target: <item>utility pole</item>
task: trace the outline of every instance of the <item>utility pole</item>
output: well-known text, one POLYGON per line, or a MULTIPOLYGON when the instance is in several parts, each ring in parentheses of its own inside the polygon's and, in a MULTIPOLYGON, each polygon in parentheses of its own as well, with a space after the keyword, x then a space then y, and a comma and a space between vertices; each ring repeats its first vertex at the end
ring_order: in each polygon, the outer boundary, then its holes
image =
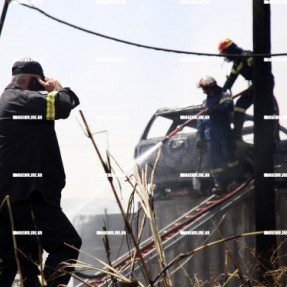
MULTIPOLYGON (((274 167, 273 154, 274 152, 274 140, 273 135, 275 123, 273 120, 264 120, 264 116, 274 114, 273 103, 273 92, 274 82, 271 70, 271 61, 264 62, 264 57, 254 57, 253 70, 254 109, 254 139, 255 161, 255 222, 257 231, 272 230, 276 230, 275 204, 274 181, 273 177, 264 177, 264 173, 274 173, 274 167)), ((270 54, 271 50, 270 4, 263 4, 264 0, 253 0, 253 48, 254 54, 270 54)), ((276 237, 271 235, 261 235, 256 237, 256 254, 261 265, 259 268, 258 278, 262 283, 266 282, 268 287, 272 285, 272 278, 263 277, 264 272, 268 270, 272 270, 270 259, 274 249, 276 248, 276 237)))

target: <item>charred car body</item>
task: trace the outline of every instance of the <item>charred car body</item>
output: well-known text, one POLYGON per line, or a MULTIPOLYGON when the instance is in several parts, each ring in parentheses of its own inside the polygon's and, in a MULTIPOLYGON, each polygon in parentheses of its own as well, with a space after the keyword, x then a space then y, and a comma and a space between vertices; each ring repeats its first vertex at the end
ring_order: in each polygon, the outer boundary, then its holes
MULTIPOLYGON (((167 135, 191 117, 195 117, 183 130, 164 142, 161 149, 161 155, 155 170, 155 175, 153 180, 155 197, 165 197, 167 190, 179 190, 186 189, 191 193, 195 192, 201 195, 209 195, 213 184, 212 179, 209 175, 209 167, 206 146, 201 147, 197 147, 196 126, 196 116, 202 106, 198 105, 181 108, 169 108, 159 109, 152 117, 148 123, 138 144, 136 147, 134 156, 136 160, 145 153, 157 144, 165 139, 167 135)), ((236 143, 236 153, 246 175, 251 174, 253 169, 253 116, 246 115, 245 122, 242 133, 244 140, 236 143)), ((287 161, 287 140, 283 140, 276 144, 275 165, 275 171, 280 172, 286 171, 287 161)), ((155 152, 138 162, 139 169, 147 167, 147 173, 149 184, 151 180, 151 173, 157 157, 157 152, 155 152)), ((286 186, 286 180, 279 178, 277 182, 286 186)), ((287 131, 284 127, 280 127, 280 131, 286 135, 287 131)))

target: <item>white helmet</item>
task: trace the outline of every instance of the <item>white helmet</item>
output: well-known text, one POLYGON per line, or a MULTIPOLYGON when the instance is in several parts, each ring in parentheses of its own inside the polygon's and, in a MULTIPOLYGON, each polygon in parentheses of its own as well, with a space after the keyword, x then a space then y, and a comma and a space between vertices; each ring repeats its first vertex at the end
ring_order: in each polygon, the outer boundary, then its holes
POLYGON ((209 76, 205 76, 201 78, 198 84, 198 88, 206 88, 213 87, 217 86, 217 82, 216 81, 213 77, 209 76))

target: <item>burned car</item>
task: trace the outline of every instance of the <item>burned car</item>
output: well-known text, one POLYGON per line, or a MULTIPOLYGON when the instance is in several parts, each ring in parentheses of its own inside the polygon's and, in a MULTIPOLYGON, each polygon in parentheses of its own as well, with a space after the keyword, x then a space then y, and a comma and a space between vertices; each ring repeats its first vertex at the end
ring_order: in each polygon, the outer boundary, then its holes
MULTIPOLYGON (((210 194, 213 184, 212 178, 209 175, 209 167, 206 146, 201 147, 197 147, 196 126, 196 118, 178 133, 164 142, 161 147, 161 155, 155 170, 155 174, 153 180, 155 197, 162 197, 166 196, 168 191, 180 191, 184 189, 191 193, 196 193, 202 195, 206 195, 210 194)), ((148 152, 165 139, 170 133, 187 120, 199 113, 201 105, 195 105, 182 108, 169 108, 159 109, 152 117, 148 123, 139 142, 136 147, 134 156, 140 170, 147 165, 147 174, 148 182, 151 182, 151 175, 157 156, 157 150, 151 153, 148 152)), ((236 154, 247 177, 253 172, 253 116, 246 115, 244 126, 242 131, 243 141, 236 142, 236 154)), ((280 170, 286 170, 287 148, 287 140, 283 140, 277 144, 275 158, 275 169, 280 170)), ((287 134, 286 128, 280 127, 281 132, 287 134)))

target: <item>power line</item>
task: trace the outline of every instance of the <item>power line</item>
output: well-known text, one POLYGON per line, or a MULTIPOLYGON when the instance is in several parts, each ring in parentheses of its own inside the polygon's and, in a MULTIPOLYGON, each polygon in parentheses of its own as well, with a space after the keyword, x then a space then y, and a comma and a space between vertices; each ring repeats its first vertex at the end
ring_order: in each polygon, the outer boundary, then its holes
MULTIPOLYGON (((60 19, 53 16, 38 8, 34 6, 21 3, 19 4, 27 8, 35 10, 49 18, 53 20, 73 28, 93 35, 100 37, 118 42, 125 44, 142 48, 150 49, 160 51, 173 53, 184 54, 202 56, 223 57, 229 56, 242 57, 250 57, 250 55, 244 55, 236 54, 229 55, 227 54, 223 55, 211 53, 206 53, 194 52, 178 50, 170 49, 163 48, 145 45, 128 41, 120 39, 99 33, 83 28, 60 19)), ((278 53, 276 54, 252 54, 252 56, 257 57, 264 57, 287 56, 287 53, 278 53)))
POLYGON ((2 31, 2 30, 4 23, 8 8, 9 4, 10 4, 10 0, 5 0, 5 1, 2 12, 0 22, 0 36, 2 31))

